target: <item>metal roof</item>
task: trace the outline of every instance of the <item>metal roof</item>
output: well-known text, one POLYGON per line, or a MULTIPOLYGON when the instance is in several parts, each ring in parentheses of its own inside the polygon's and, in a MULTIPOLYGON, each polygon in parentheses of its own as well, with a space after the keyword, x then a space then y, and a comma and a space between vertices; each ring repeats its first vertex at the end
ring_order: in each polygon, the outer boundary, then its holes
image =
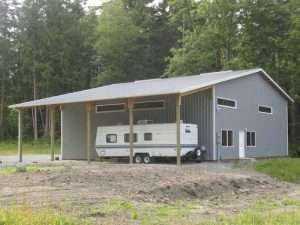
POLYGON ((172 94, 183 94, 191 91, 200 90, 214 85, 223 82, 258 73, 262 73, 286 98, 293 102, 293 100, 270 76, 262 69, 250 69, 252 70, 226 71, 205 73, 198 75, 167 78, 143 80, 125 83, 121 83, 108 85, 90 89, 66 94, 46 98, 22 103, 9 106, 11 108, 23 108, 36 106, 55 105, 60 105, 70 103, 90 102, 104 100, 127 98, 141 97, 172 94))

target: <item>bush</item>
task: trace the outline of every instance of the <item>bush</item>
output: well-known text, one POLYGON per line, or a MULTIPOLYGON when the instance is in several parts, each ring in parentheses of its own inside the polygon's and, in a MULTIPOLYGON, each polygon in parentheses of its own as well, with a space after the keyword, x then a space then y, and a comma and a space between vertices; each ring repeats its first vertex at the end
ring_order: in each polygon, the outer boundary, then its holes
POLYGON ((300 157, 300 144, 289 144, 289 155, 292 157, 300 157))

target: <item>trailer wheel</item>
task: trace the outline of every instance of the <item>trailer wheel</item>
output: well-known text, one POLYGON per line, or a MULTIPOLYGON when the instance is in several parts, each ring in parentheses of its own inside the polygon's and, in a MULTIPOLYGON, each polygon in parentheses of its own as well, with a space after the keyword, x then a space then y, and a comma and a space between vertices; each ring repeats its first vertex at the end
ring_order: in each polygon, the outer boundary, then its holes
POLYGON ((146 165, 147 164, 151 162, 151 158, 148 154, 143 157, 143 161, 146 165))
POLYGON ((143 160, 141 156, 142 155, 136 155, 134 158, 135 163, 139 164, 143 162, 143 160))

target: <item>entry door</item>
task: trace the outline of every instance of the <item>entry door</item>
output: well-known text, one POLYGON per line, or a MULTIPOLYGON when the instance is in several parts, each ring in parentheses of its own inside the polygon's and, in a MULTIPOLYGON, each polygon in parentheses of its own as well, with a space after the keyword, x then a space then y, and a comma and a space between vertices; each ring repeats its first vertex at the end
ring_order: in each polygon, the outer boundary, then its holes
POLYGON ((239 158, 245 158, 245 131, 241 130, 239 132, 239 158))

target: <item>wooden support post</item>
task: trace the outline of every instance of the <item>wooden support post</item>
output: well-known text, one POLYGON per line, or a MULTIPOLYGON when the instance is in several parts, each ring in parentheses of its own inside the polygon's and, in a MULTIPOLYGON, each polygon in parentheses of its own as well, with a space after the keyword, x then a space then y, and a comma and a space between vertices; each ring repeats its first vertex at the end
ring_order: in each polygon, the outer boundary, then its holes
POLYGON ((91 159, 91 153, 90 155, 91 147, 91 113, 93 106, 93 104, 91 103, 86 103, 86 143, 87 159, 88 163, 90 163, 91 159))
POLYGON ((23 160, 22 143, 23 128, 22 113, 21 109, 18 109, 18 152, 19 162, 22 162, 23 160))
POLYGON ((64 138, 63 119, 63 105, 60 105, 59 110, 60 108, 60 136, 61 134, 60 139, 60 149, 61 159, 63 156, 63 151, 64 141, 63 136, 64 138))
POLYGON ((55 141, 55 108, 56 110, 55 106, 51 106, 49 107, 50 113, 50 143, 51 157, 51 161, 54 161, 55 141))
POLYGON ((180 121, 181 115, 180 117, 181 105, 181 97, 182 96, 178 95, 176 97, 176 143, 177 159, 177 164, 178 166, 181 165, 181 148, 180 131, 180 121))
POLYGON ((133 110, 134 100, 132 99, 128 99, 129 118, 129 146, 130 150, 129 161, 131 165, 133 162, 133 110))

